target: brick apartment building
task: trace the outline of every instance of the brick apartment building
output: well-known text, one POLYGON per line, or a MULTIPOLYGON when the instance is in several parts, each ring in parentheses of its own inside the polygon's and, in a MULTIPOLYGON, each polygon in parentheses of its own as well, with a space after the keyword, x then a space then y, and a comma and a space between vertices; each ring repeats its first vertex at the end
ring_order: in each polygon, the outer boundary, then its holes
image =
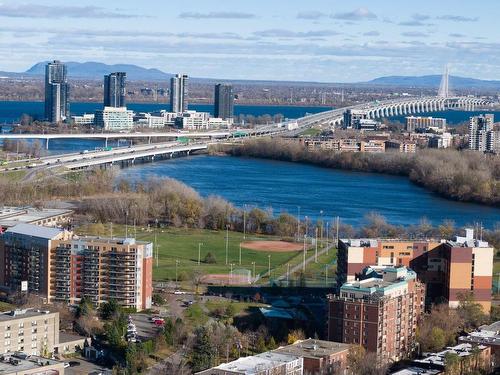
POLYGON ((113 299, 123 306, 142 310, 152 307, 152 244, 131 239, 110 239, 94 237, 79 237, 70 232, 27 224, 19 224, 7 230, 0 238, 0 264, 4 267, 0 274, 0 284, 19 291, 22 281, 27 281, 28 292, 45 297, 49 302, 60 301, 76 303, 83 297, 88 297, 97 305, 113 299))
POLYGON ((471 292, 475 300, 482 305, 484 311, 489 312, 491 305, 491 292, 494 250, 485 242, 474 238, 474 231, 467 228, 465 237, 458 236, 452 241, 435 241, 431 240, 417 241, 394 239, 357 239, 339 240, 337 286, 355 280, 357 274, 361 273, 367 266, 393 266, 404 265, 416 271, 419 279, 427 284, 427 303, 435 302, 448 301, 451 307, 458 306, 460 294, 471 292))
POLYGON ((417 322, 424 308, 425 286, 417 280, 417 276, 415 272, 403 266, 397 267, 374 267, 366 268, 360 276, 360 280, 347 282, 341 286, 338 294, 329 297, 328 330, 328 340, 350 344, 361 345, 367 350, 376 353, 378 358, 382 362, 397 361, 408 357, 415 351, 415 339, 417 322))

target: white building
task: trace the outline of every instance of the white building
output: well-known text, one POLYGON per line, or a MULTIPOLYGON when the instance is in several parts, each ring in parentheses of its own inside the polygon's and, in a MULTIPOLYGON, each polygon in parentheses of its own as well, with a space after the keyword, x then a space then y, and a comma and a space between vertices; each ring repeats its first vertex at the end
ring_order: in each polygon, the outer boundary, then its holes
POLYGON ((220 118, 216 118, 210 117, 210 114, 205 112, 188 111, 183 113, 177 117, 175 123, 177 127, 186 130, 206 130, 222 128, 229 128, 233 125, 233 120, 231 119, 224 120, 220 118))
POLYGON ((129 110, 125 107, 104 107, 104 110, 99 110, 95 112, 95 121, 94 123, 96 127, 100 127, 105 130, 112 131, 121 131, 125 130, 127 131, 133 129, 133 119, 134 115, 133 111, 129 110))
POLYGON ((452 147, 453 142, 453 138, 451 134, 452 133, 446 133, 446 132, 440 135, 435 135, 429 138, 428 146, 431 148, 439 148, 439 149, 452 147))
POLYGON ((84 114, 80 116, 72 116, 72 119, 75 125, 87 125, 89 126, 94 124, 95 116, 94 114, 84 114))
POLYGON ((220 365, 204 371, 198 372, 197 375, 267 375, 271 374, 290 375, 304 375, 303 364, 303 357, 272 352, 266 352, 254 356, 242 357, 234 361, 220 365))
POLYGON ((157 128, 161 128, 165 127, 165 119, 163 116, 159 116, 149 113, 139 113, 134 116, 134 124, 136 127, 157 128))
POLYGON ((433 131, 438 133, 446 131, 447 126, 447 122, 445 118, 421 117, 410 116, 406 118, 406 130, 409 132, 424 132, 433 131))

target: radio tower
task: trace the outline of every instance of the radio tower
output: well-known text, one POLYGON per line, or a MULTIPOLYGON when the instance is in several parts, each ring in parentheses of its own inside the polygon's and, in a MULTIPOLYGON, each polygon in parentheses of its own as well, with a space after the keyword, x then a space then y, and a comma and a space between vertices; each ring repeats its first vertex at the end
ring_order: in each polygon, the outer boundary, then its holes
POLYGON ((445 68, 444 74, 443 74, 438 93, 438 96, 442 98, 447 98, 451 97, 451 93, 449 87, 449 69, 447 64, 445 68))

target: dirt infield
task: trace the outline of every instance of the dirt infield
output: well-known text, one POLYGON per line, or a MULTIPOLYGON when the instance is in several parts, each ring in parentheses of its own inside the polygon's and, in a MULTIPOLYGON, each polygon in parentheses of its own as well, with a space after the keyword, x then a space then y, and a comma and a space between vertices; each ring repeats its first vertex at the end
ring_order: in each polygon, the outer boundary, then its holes
POLYGON ((278 252, 288 252, 299 251, 303 249, 303 245, 299 243, 295 243, 283 241, 248 241, 246 242, 242 242, 241 245, 244 248, 257 251, 278 252))
POLYGON ((233 274, 232 276, 227 274, 209 274, 201 277, 201 282, 205 284, 218 285, 246 285, 251 284, 252 280, 246 275, 237 275, 233 274))

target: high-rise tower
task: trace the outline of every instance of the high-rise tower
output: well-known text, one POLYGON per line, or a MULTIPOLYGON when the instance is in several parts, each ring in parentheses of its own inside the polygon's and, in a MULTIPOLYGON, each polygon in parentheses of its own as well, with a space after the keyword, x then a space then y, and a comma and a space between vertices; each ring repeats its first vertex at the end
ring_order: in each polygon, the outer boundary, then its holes
POLYGON ((126 105, 125 99, 126 81, 126 72, 116 72, 104 76, 104 107, 125 107, 126 105))
POLYGON ((225 84, 217 84, 215 87, 214 112, 214 116, 217 118, 221 118, 225 120, 233 118, 234 114, 234 98, 233 89, 231 85, 225 84))
POLYGON ((188 88, 187 90, 188 76, 186 75, 181 75, 179 74, 171 78, 170 97, 170 111, 174 113, 182 113, 187 111, 188 107, 188 88))
POLYGON ((54 61, 47 64, 45 72, 45 116, 46 120, 52 123, 57 123, 66 120, 69 116, 69 86, 67 80, 67 66, 59 61, 54 61))

